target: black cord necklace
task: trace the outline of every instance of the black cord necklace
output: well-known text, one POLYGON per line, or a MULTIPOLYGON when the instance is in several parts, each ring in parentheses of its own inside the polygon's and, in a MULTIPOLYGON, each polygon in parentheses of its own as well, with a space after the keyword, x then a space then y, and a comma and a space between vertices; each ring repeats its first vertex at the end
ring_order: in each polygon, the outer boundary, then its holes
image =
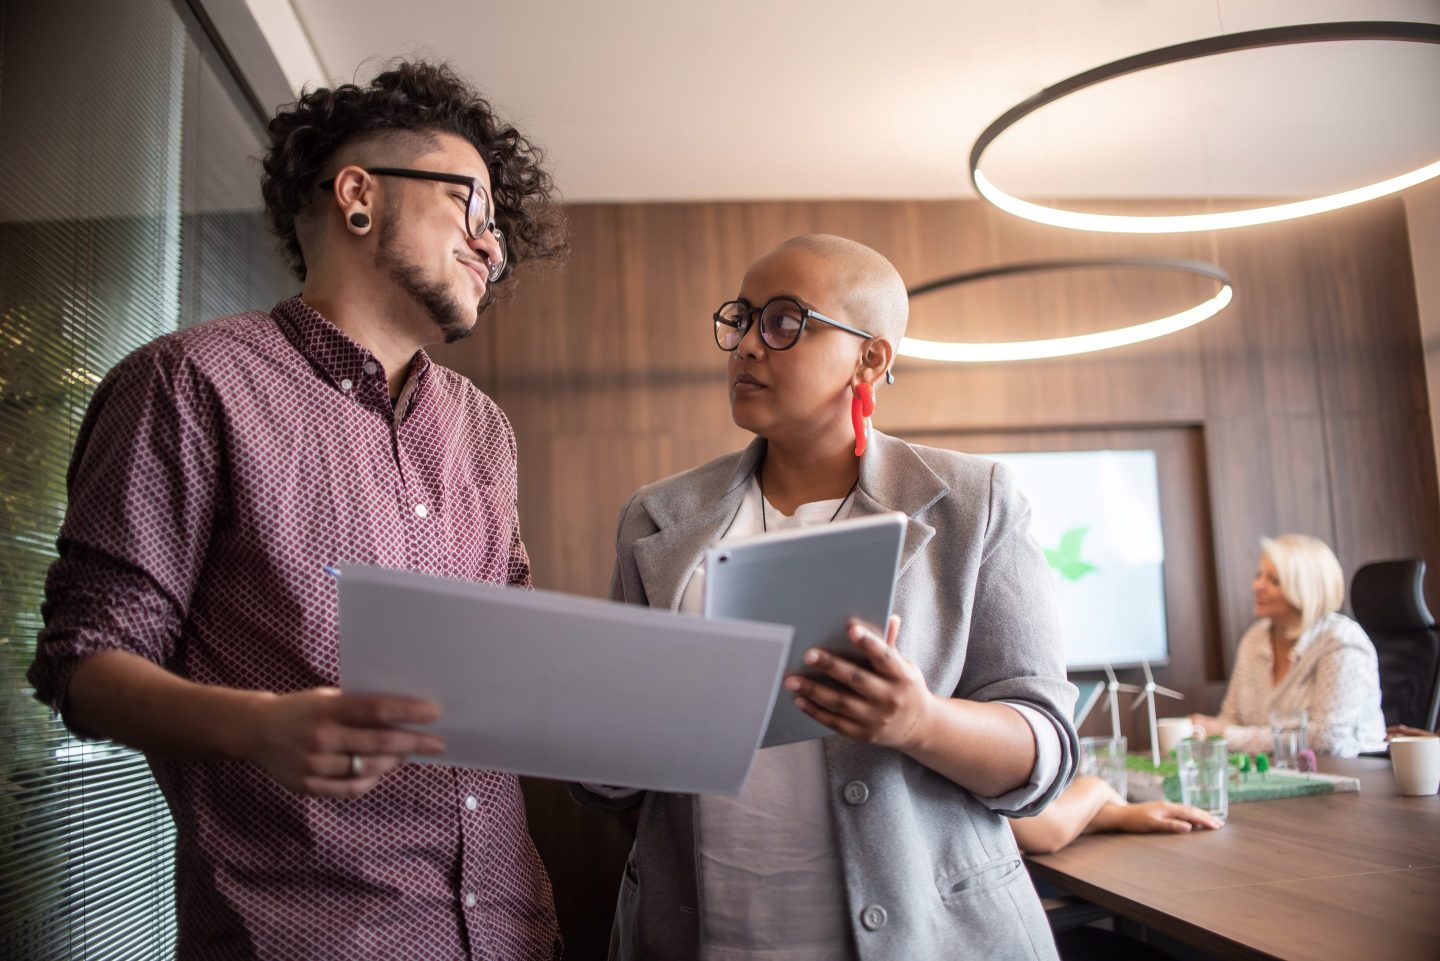
MULTIPOLYGON (((756 469, 755 477, 761 498, 762 524, 762 532, 768 532, 768 523, 766 517, 766 502, 763 488, 762 469, 756 469)), ((858 486, 858 477, 842 500, 826 523, 833 522, 836 518, 858 486)))

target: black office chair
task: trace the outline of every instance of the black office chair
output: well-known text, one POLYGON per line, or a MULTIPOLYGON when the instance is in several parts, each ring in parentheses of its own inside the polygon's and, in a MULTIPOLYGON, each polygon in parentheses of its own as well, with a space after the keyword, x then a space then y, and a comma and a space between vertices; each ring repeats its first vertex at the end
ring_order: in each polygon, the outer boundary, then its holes
POLYGON ((1440 708, 1440 633, 1422 595, 1426 562, 1420 558, 1372 562, 1356 570, 1351 586, 1351 603, 1357 622, 1364 628, 1378 653, 1383 713, 1387 725, 1403 724, 1429 731, 1435 729, 1440 708))

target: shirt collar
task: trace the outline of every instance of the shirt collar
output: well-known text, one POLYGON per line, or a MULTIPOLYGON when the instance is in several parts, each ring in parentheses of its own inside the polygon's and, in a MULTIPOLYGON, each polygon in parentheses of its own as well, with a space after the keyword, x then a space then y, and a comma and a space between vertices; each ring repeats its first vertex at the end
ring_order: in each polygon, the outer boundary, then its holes
MULTIPOLYGON (((384 365, 367 349, 350 338, 297 295, 276 305, 271 314, 296 349, 338 390, 363 398, 382 395, 387 404, 390 398, 384 365)), ((413 386, 418 386, 428 372, 432 363, 424 350, 418 350, 412 359, 403 396, 411 393, 413 386)))

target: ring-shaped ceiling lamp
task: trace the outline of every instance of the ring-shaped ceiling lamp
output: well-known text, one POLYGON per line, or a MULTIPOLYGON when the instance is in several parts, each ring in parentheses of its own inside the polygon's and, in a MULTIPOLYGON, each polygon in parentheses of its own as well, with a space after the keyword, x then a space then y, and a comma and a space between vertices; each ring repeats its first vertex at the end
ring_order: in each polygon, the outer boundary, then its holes
POLYGON ((1105 257, 1012 263, 953 275, 915 286, 907 292, 912 299, 938 290, 1002 277, 1082 269, 1133 268, 1187 273, 1211 279, 1221 284, 1218 292, 1205 301, 1176 314, 1120 328, 1058 338, 1010 342, 947 342, 903 338, 896 353, 902 356, 946 362, 989 363, 1051 358, 1109 349, 1154 339, 1198 324, 1223 310, 1233 299, 1233 284, 1227 272, 1215 264, 1185 259, 1150 257, 1105 257))
POLYGON ((1318 198, 1249 209, 1204 214, 1139 216, 1087 213, 1038 204, 1015 197, 993 184, 980 169, 981 156, 995 139, 1026 116, 1073 93, 1122 76, 1162 66, 1238 51, 1317 42, 1375 40, 1440 44, 1440 24, 1381 21, 1358 21, 1294 25, 1235 33, 1182 43, 1127 57, 1072 76, 1046 88, 1002 114, 983 131, 970 150, 969 175, 978 193, 996 207, 1022 218, 1055 227, 1113 233, 1173 233, 1241 227, 1287 220, 1335 210, 1391 194, 1440 176, 1440 160, 1383 181, 1318 198))

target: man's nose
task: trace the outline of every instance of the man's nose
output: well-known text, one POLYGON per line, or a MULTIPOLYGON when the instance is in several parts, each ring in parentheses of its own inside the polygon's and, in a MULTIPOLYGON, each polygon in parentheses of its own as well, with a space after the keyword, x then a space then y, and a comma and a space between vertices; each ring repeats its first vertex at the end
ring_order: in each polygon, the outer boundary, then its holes
POLYGON ((492 229, 486 229, 477 237, 469 238, 469 244, 474 251, 484 258, 492 271, 504 260, 501 247, 492 229))

